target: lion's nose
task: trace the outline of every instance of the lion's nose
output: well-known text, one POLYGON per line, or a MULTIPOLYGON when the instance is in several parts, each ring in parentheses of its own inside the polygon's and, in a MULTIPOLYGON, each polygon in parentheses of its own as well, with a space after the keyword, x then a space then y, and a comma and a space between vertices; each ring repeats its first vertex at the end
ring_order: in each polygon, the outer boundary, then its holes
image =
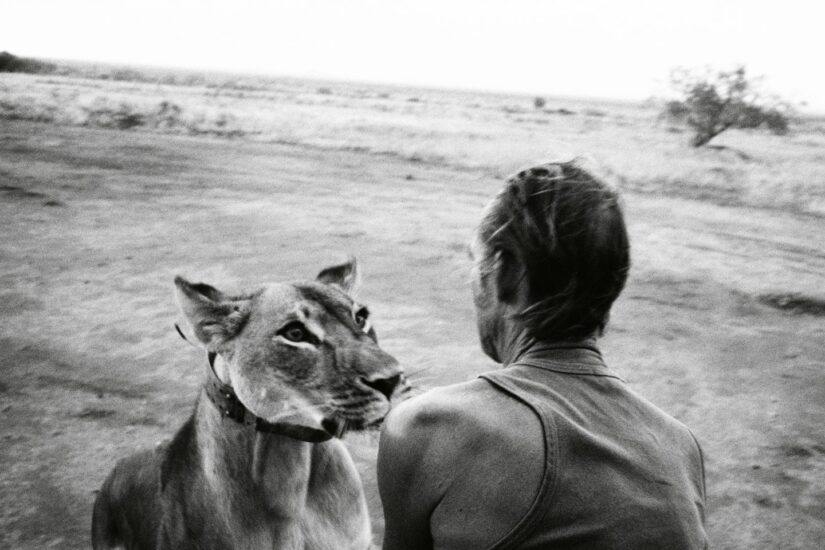
POLYGON ((374 389, 387 397, 387 399, 390 399, 395 389, 402 379, 402 375, 399 374, 388 378, 381 378, 372 380, 362 379, 363 383, 369 387, 374 389))

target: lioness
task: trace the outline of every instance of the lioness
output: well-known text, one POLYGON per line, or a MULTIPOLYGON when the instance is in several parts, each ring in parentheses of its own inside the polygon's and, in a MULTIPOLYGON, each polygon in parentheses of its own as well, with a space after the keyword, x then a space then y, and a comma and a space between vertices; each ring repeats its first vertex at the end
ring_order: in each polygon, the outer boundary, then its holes
POLYGON ((371 544, 371 529, 360 479, 352 460, 339 437, 346 429, 360 429, 380 422, 388 411, 390 397, 408 386, 395 359, 380 349, 366 308, 348 296, 358 277, 355 259, 322 271, 315 282, 268 285, 246 296, 228 296, 208 285, 191 283, 177 276, 175 283, 179 307, 208 354, 205 383, 192 415, 170 442, 121 460, 105 481, 94 505, 92 536, 94 548, 161 549, 366 549, 371 544))

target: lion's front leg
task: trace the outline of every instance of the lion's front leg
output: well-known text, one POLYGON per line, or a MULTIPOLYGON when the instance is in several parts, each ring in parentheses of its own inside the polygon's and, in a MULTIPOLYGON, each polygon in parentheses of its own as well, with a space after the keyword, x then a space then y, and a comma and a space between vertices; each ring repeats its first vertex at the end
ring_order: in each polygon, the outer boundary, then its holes
POLYGON ((369 515, 360 477, 353 461, 341 440, 334 439, 328 442, 314 445, 311 475, 307 506, 307 517, 305 522, 306 550, 331 550, 336 549, 367 550, 372 548, 372 533, 369 515))

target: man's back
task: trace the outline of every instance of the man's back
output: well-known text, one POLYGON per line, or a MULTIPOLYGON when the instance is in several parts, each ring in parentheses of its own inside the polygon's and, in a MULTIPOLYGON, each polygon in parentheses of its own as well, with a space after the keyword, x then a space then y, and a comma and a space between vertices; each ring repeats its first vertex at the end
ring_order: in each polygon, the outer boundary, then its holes
POLYGON ((388 525, 386 548, 702 548, 706 545, 703 526, 704 500, 702 461, 699 449, 688 429, 628 389, 625 384, 606 369, 597 350, 590 347, 543 346, 533 349, 507 368, 483 375, 479 380, 439 390, 411 402, 389 420, 378 468, 410 473, 410 493, 397 502, 381 487, 385 505, 405 507, 408 526, 388 525), (403 535, 405 527, 417 533, 425 522, 431 540, 412 541, 403 535), (403 434, 406 439, 394 441, 394 433, 403 434), (395 461, 409 460, 406 466, 395 461))

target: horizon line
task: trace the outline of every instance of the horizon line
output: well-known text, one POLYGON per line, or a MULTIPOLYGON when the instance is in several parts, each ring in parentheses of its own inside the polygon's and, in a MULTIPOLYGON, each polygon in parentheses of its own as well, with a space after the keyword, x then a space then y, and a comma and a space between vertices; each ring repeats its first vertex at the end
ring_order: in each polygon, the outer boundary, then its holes
MULTIPOLYGON (((669 95, 658 95, 654 93, 644 96, 623 97, 582 93, 574 94, 543 92, 532 90, 498 89, 486 87, 462 86, 452 86, 448 84, 405 82, 376 79, 327 75, 292 74, 253 70, 241 70, 212 67, 207 68, 191 66, 146 64, 137 62, 110 61, 19 55, 3 50, 13 56, 58 64, 97 65, 118 68, 156 70, 172 72, 215 74, 239 77, 248 76, 278 79, 290 79, 328 83, 358 84, 399 88, 409 87, 421 90, 448 91, 463 93, 478 93, 486 95, 508 95, 529 98, 541 97, 546 99, 590 101, 612 104, 635 105, 643 106, 648 102, 664 102, 671 98, 669 95)), ((791 106, 799 115, 818 116, 825 115, 825 106, 820 107, 812 105, 805 100, 791 106)))

